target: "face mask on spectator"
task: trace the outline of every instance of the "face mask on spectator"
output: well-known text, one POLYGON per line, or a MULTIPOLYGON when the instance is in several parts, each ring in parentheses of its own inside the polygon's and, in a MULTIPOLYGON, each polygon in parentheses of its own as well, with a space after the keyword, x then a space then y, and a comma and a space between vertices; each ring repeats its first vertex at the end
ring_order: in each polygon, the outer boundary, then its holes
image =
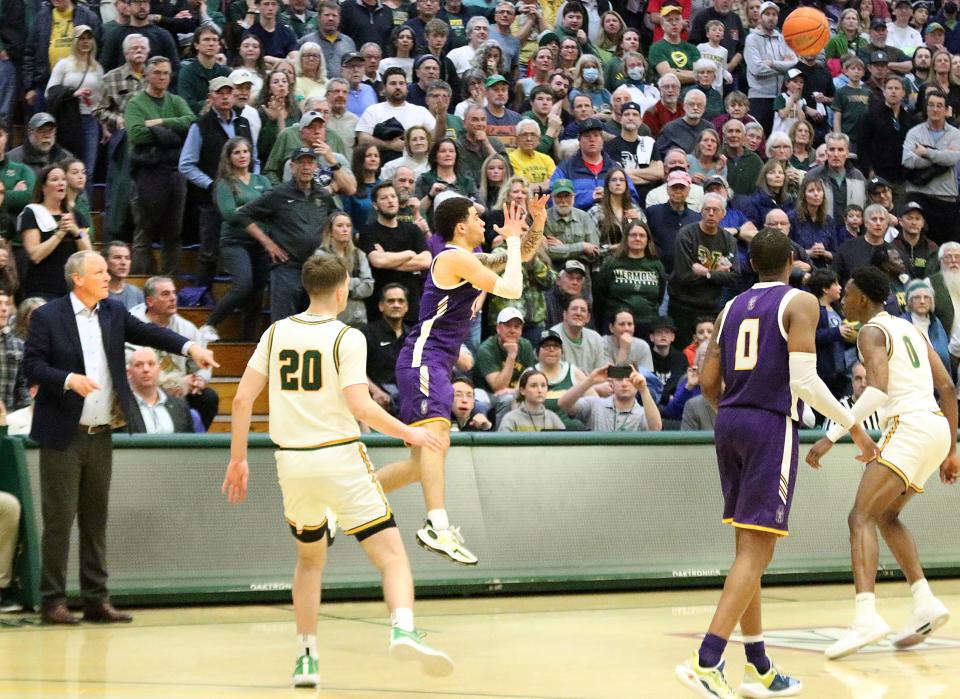
POLYGON ((597 81, 599 77, 599 70, 596 68, 585 68, 583 71, 583 79, 588 82, 592 83, 597 81))
POLYGON ((628 69, 628 75, 630 79, 635 80, 642 80, 644 75, 644 71, 641 67, 637 66, 638 67, 632 67, 628 69))

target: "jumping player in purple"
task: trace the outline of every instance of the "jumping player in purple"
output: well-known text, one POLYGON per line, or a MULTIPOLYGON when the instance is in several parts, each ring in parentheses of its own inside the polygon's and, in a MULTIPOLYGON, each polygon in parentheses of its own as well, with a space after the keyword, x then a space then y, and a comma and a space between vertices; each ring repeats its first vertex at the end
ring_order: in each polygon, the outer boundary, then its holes
POLYGON ((719 316, 701 373, 702 394, 718 409, 715 430, 715 441, 724 503, 723 522, 736 527, 736 555, 712 621, 701 647, 690 660, 675 669, 679 681, 702 697, 714 698, 794 696, 802 691, 801 682, 778 671, 765 654, 761 621, 761 577, 772 557, 777 539, 788 534, 788 520, 798 466, 797 407, 798 398, 838 423, 851 427, 851 436, 864 455, 872 454, 876 446, 856 423, 850 410, 839 404, 816 373, 815 331, 820 313, 816 297, 788 286, 793 259, 790 241, 779 229, 763 228, 750 243, 750 260, 761 281, 729 302, 719 316), (728 639, 739 622, 748 658, 742 683, 736 693, 726 680, 722 658, 728 639))
POLYGON ((542 196, 530 202, 529 209, 533 222, 525 236, 527 210, 523 203, 504 208, 505 224, 494 229, 507 240, 506 254, 479 255, 471 252, 484 240, 484 224, 471 201, 459 196, 440 203, 435 213, 435 227, 447 243, 446 248, 434 257, 421 300, 419 323, 410 333, 398 358, 396 374, 400 406, 400 419, 412 426, 423 426, 445 441, 447 448, 439 452, 412 447, 410 459, 386 465, 376 473, 384 491, 391 491, 416 481, 421 481, 427 512, 426 523, 417 533, 417 541, 421 546, 463 565, 477 565, 478 558, 465 547, 458 528, 450 526, 444 501, 444 464, 449 442, 450 418, 453 399, 451 372, 461 345, 468 335, 475 303, 483 290, 510 299, 520 298, 522 291, 522 262, 531 259, 542 241, 548 196, 542 196))

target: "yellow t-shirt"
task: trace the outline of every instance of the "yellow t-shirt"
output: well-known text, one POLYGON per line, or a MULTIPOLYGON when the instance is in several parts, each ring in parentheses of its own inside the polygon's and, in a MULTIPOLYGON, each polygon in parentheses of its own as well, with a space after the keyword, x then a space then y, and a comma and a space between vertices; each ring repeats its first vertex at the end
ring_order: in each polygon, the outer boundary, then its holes
POLYGON ((52 24, 48 49, 49 65, 51 69, 55 66, 57 62, 69 56, 71 52, 73 25, 73 7, 69 6, 65 11, 53 10, 52 15, 52 24))
POLYGON ((532 184, 546 183, 551 177, 556 167, 553 159, 542 153, 535 151, 531 157, 526 157, 519 148, 509 152, 508 156, 515 175, 524 177, 532 184))

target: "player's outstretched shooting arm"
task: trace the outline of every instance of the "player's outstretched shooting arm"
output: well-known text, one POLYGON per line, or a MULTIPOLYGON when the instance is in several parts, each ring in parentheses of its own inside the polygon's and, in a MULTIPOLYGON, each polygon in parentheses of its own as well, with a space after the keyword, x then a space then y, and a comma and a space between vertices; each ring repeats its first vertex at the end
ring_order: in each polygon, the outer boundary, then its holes
MULTIPOLYGON (((522 239, 520 250, 522 262, 527 262, 533 259, 542 242, 547 214, 546 205, 550 195, 543 195, 534 199, 529 206, 529 212, 533 219, 531 228, 522 239)), ((508 250, 499 249, 491 253, 483 253, 476 256, 485 267, 498 274, 503 273, 506 268, 508 256, 508 250)), ((507 212, 505 208, 504 212, 506 217, 507 212)), ((496 231, 502 234, 502 230, 496 231)))

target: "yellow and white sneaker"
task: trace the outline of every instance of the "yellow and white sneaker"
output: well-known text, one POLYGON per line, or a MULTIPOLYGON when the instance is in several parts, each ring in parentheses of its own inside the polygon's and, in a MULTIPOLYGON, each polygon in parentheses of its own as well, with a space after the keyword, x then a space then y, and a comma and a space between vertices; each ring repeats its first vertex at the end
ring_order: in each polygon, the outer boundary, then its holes
POLYGON ((802 683, 798 680, 782 673, 772 664, 767 673, 761 675, 754 665, 748 662, 745 667, 744 677, 737 691, 743 697, 750 699, 765 699, 775 697, 783 697, 794 696, 802 692, 802 683))
POLYGON ((456 563, 467 566, 477 565, 479 559, 463 545, 464 541, 458 528, 452 526, 447 529, 435 529, 428 519, 422 528, 417 531, 417 541, 420 546, 430 551, 446 557, 456 563))
POLYGON ((698 653, 694 652, 691 659, 675 668, 675 672, 678 679, 682 684, 704 699, 740 699, 739 695, 731 688, 724 675, 725 661, 721 661, 715 668, 701 668, 698 661, 698 653))

